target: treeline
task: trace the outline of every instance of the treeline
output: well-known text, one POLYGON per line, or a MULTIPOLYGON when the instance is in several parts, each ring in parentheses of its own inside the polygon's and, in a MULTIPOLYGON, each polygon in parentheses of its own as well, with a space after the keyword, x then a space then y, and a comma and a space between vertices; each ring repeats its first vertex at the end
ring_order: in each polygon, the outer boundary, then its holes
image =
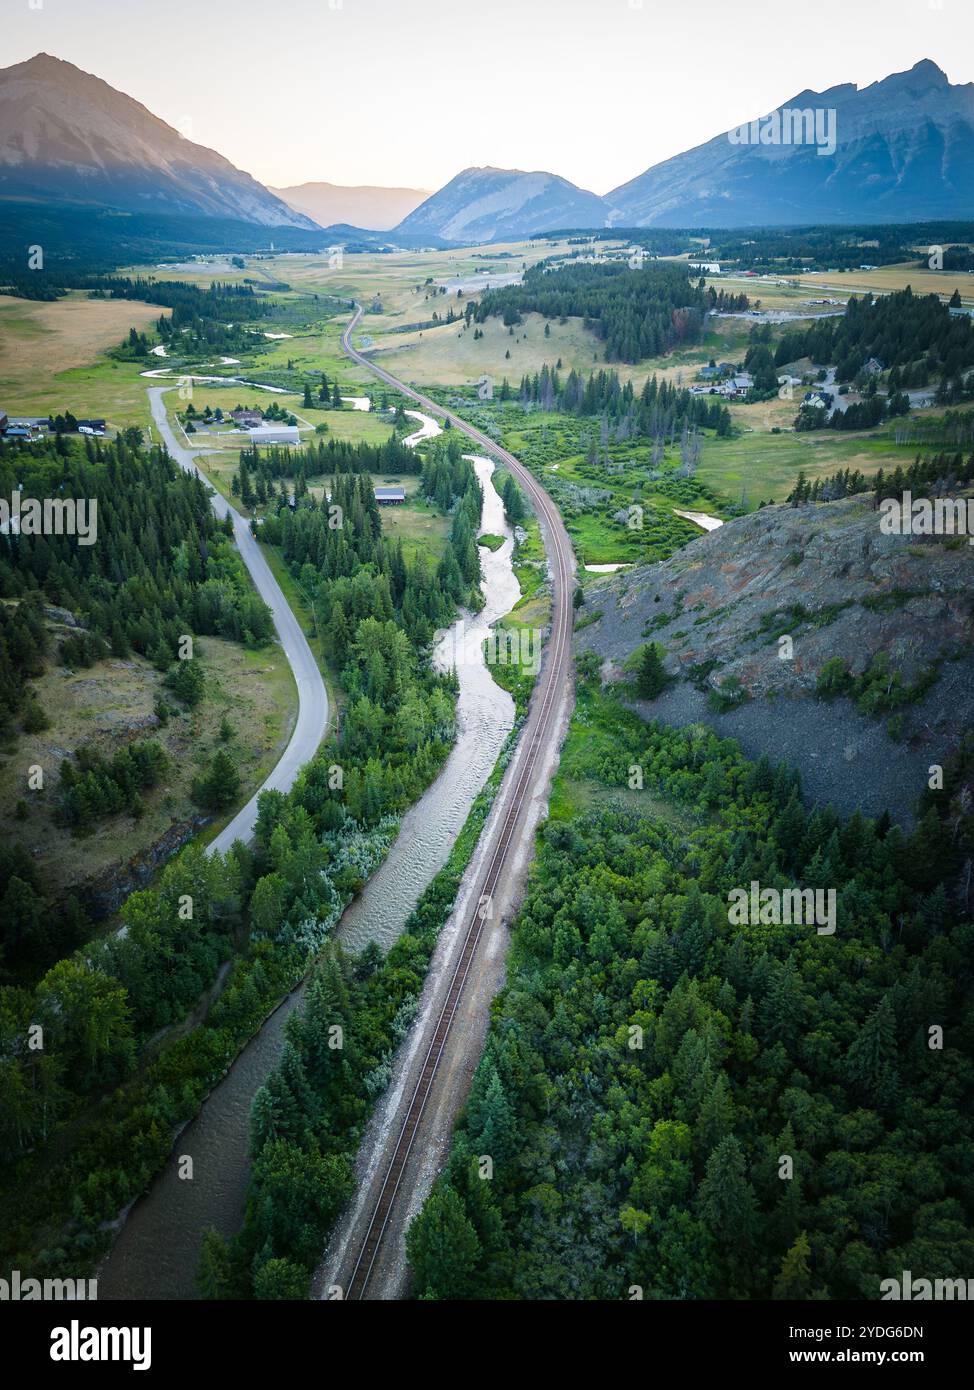
POLYGON ((669 263, 652 263, 636 271, 625 262, 568 265, 552 270, 544 260, 527 271, 521 284, 487 291, 469 312, 481 324, 491 315, 501 316, 505 325, 517 325, 525 313, 538 313, 548 319, 580 318, 605 346, 605 360, 633 362, 665 353, 676 346, 697 341, 707 312, 714 307, 727 307, 724 295, 713 296, 691 283, 688 267, 669 263))
MULTIPOLYGON (((132 438, 70 442, 61 437, 26 446, 0 446, 0 495, 9 497, 16 488, 26 497, 83 499, 97 503, 96 543, 81 546, 73 535, 0 535, 0 598, 27 603, 22 618, 6 610, 0 630, 0 729, 9 729, 23 709, 22 675, 40 675, 39 660, 47 645, 39 633, 43 603, 64 607, 115 656, 126 657, 133 649, 165 670, 179 655, 180 639, 189 634, 213 634, 257 646, 270 638, 273 628, 268 608, 254 592, 232 543, 230 524, 215 520, 204 483, 180 469, 163 451, 146 449, 132 438)), ((69 633, 62 651, 86 661, 81 637, 69 633)))
MULTIPOLYGON (((717 259, 733 261, 738 267, 767 273, 805 272, 815 269, 857 270, 865 262, 877 265, 900 263, 910 259, 913 249, 924 237, 917 227, 901 225, 851 228, 821 227, 762 229, 748 229, 746 233, 726 232, 715 234, 707 254, 717 259)), ((931 242, 940 240, 934 229, 928 229, 931 242)))
MULTIPOLYGON (((254 345, 253 335, 240 327, 240 323, 251 323, 268 315, 272 307, 268 299, 258 297, 251 285, 214 281, 206 289, 185 282, 109 276, 96 278, 87 283, 92 297, 132 300, 171 308, 171 315, 162 315, 154 325, 162 343, 197 347, 245 349, 254 345)), ((132 330, 125 346, 135 355, 144 355, 148 348, 143 336, 132 330)))
POLYGON ((974 746, 948 770, 944 791, 925 795, 916 831, 805 806, 793 770, 743 760, 735 744, 703 730, 648 725, 586 686, 564 760, 564 776, 596 780, 610 799, 545 826, 527 897, 515 924, 506 981, 445 1173, 406 1237, 416 1294, 425 1298, 626 1300, 637 1287, 644 1299, 877 1299, 881 1279, 909 1269, 965 1278, 974 1254, 968 1154, 974 1137, 969 999, 972 982, 971 863, 974 847, 970 792, 974 746), (814 926, 730 926, 729 893, 752 882, 836 889, 836 934, 819 936, 814 926), (631 786, 633 766, 641 768, 647 795, 671 801, 684 819, 681 827, 610 793, 631 786))
POLYGON ((0 603, 0 733, 9 734, 15 721, 19 720, 26 733, 38 732, 47 726, 48 720, 40 703, 28 684, 29 680, 43 675, 50 643, 41 594, 34 592, 16 604, 0 603))
POLYGON ((407 564, 400 539, 394 542, 383 535, 380 510, 374 498, 369 451, 336 449, 331 461, 335 469, 328 489, 329 499, 320 505, 312 496, 302 497, 293 510, 286 506, 263 520, 256 533, 262 541, 281 546, 282 554, 305 591, 314 598, 326 655, 341 669, 354 651, 358 625, 368 617, 381 624, 397 623, 408 642, 419 649, 430 641, 435 630, 451 621, 457 604, 472 601, 471 588, 480 580, 480 563, 475 542, 483 495, 471 464, 460 456, 461 442, 453 438, 434 442, 423 468, 423 493, 453 515, 450 542, 443 557, 434 565, 423 551, 407 564))
POLYGON ((305 495, 309 479, 340 473, 369 474, 418 474, 422 467, 422 459, 415 449, 405 447, 393 433, 383 445, 353 444, 345 440, 314 441, 297 450, 275 446, 255 446, 241 451, 238 469, 231 482, 232 492, 249 508, 267 503, 274 495, 275 485, 282 501, 288 496, 287 489, 281 485, 285 479, 295 481, 295 496, 305 495))
POLYGON ((251 322, 264 317, 272 310, 269 302, 256 295, 252 285, 235 285, 215 280, 206 288, 178 279, 148 279, 106 275, 89 280, 82 288, 89 289, 92 299, 135 299, 144 304, 160 304, 173 311, 159 321, 171 335, 183 328, 194 328, 201 322, 215 319, 222 322, 244 320, 251 322))
MULTIPOLYGON (((946 272, 969 272, 974 271, 974 252, 966 245, 944 246, 941 269, 946 272)), ((919 268, 930 269, 930 257, 928 253, 922 255, 916 263, 919 268)))
MULTIPOLYGON (((707 395, 694 395, 688 390, 657 379, 656 374, 645 382, 641 392, 637 394, 630 379, 623 383, 616 371, 603 369, 587 378, 573 368, 563 380, 557 367, 551 369, 546 362, 538 373, 522 376, 517 398, 522 405, 536 405, 544 411, 557 411, 587 417, 598 416, 624 428, 621 437, 674 437, 685 426, 714 429, 719 436, 729 435, 732 427, 730 412, 718 398, 707 395)), ((501 401, 511 399, 514 393, 505 379, 498 396, 501 401)))
POLYGON ((803 471, 799 472, 795 485, 785 500, 795 507, 807 502, 825 502, 848 496, 872 492, 877 506, 885 499, 900 498, 907 490, 915 497, 931 498, 948 495, 971 485, 974 480, 974 452, 965 460, 963 454, 941 452, 930 456, 919 456, 906 468, 899 466, 889 472, 882 468, 876 473, 864 474, 859 470, 838 470, 835 474, 809 482, 803 471))
POLYGON ((816 363, 835 364, 837 381, 852 381, 874 357, 890 372, 890 391, 927 386, 931 380, 950 380, 974 364, 974 320, 952 315, 936 295, 915 296, 910 287, 876 299, 871 295, 850 298, 842 318, 822 318, 807 328, 784 332, 775 354, 776 365, 783 365, 809 356, 816 363))

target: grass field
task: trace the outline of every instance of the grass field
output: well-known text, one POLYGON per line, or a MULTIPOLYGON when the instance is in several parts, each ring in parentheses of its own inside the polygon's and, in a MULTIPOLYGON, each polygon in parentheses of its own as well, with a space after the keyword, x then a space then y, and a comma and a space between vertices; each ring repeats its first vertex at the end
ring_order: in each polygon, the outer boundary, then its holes
POLYGON ((918 294, 935 293, 946 300, 958 289, 965 304, 974 305, 974 276, 961 272, 933 271, 914 262, 904 262, 867 271, 854 270, 836 274, 821 272, 798 276, 805 290, 822 288, 827 284, 847 294, 860 294, 866 291, 886 293, 902 289, 909 285, 918 294))
MULTIPOLYGON (((709 439, 704 445, 698 478, 731 505, 739 505, 744 491, 748 511, 755 509, 760 501, 784 502, 801 470, 810 481, 847 468, 868 473, 910 463, 919 451, 916 444, 897 445, 891 424, 867 433, 820 430, 797 433, 791 430, 774 435, 766 429, 745 427, 747 432, 728 439, 709 439)), ((742 413, 760 408, 755 406, 735 409, 735 423, 740 426, 742 413)), ((793 420, 796 411, 795 404, 789 402, 788 417, 793 420)))
MULTIPOLYGON (((197 638, 196 651, 206 667, 207 695, 198 709, 171 718, 168 724, 157 728, 153 715, 156 698, 166 694, 162 675, 141 657, 106 660, 72 672, 53 663, 44 675, 32 683, 52 725, 40 734, 18 736, 11 746, 0 751, 0 823, 5 840, 26 845, 39 864, 41 879, 53 900, 64 890, 97 877, 145 852, 173 827, 200 813, 191 796, 191 783, 219 745, 219 723, 225 715, 236 732, 230 746, 242 780, 241 806, 274 765, 287 742, 296 714, 296 691, 291 671, 277 643, 257 652, 217 638, 197 638), (127 813, 98 822, 92 834, 80 839, 54 823, 53 812, 58 800, 58 768, 65 757, 81 745, 93 745, 109 758, 129 739, 155 739, 165 747, 171 763, 163 786, 144 794, 145 813, 138 821, 127 813), (25 791, 27 767, 37 764, 45 770, 44 790, 25 791), (18 822, 12 812, 21 798, 28 803, 28 819, 18 822)), ((206 828, 204 840, 213 837, 234 812, 230 812, 206 828)))
POLYGON ((166 310, 137 302, 89 299, 79 292, 48 303, 0 295, 0 380, 3 396, 0 405, 10 415, 44 415, 71 410, 76 416, 99 415, 118 427, 143 422, 148 413, 144 386, 136 363, 117 363, 103 358, 104 351, 119 344, 133 326, 141 331, 150 328, 166 310))

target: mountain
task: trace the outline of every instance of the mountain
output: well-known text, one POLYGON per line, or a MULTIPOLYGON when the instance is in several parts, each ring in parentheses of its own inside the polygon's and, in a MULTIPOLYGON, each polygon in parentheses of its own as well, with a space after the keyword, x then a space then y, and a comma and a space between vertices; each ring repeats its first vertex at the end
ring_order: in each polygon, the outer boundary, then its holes
POLYGON ((187 139, 134 100, 68 62, 41 53, 25 62, 0 70, 0 198, 45 203, 87 205, 166 214, 200 214, 269 226, 292 226, 317 230, 315 222, 271 194, 265 187, 217 153, 187 139))
POLYGON ((283 188, 269 188, 271 192, 294 210, 304 214, 323 227, 338 223, 376 230, 388 230, 396 226, 430 196, 431 190, 369 186, 342 186, 324 182, 310 182, 283 188))
POLYGON ((711 226, 782 225, 804 223, 888 222, 965 217, 974 214, 974 84, 952 85, 943 71, 929 59, 862 89, 847 83, 822 92, 804 91, 778 108, 835 110, 836 151, 820 154, 814 145, 734 143, 740 132, 726 132, 696 148, 661 163, 606 195, 617 226, 711 226))
POLYGON ((516 240, 551 229, 569 227, 601 227, 607 224, 608 209, 602 199, 551 173, 471 167, 462 171, 401 222, 395 231, 438 236, 452 243, 516 240))

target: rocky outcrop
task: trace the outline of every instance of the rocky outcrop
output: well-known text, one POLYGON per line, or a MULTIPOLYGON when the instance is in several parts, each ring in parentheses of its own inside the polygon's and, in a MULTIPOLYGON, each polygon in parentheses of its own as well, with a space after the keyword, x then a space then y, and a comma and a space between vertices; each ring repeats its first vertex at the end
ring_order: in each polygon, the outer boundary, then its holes
POLYGON ((73 891, 92 920, 99 921, 116 914, 131 893, 148 885, 158 871, 174 855, 187 844, 207 821, 206 816, 195 816, 191 820, 174 823, 167 832, 146 849, 126 862, 112 866, 96 876, 75 887, 73 891))
POLYGON ((637 568, 586 587, 588 624, 576 635, 577 648, 599 654, 607 681, 623 681, 625 662, 648 639, 660 643, 674 685, 644 711, 670 722, 705 721, 740 739, 749 755, 766 751, 799 764, 813 796, 876 813, 887 807, 906 819, 931 762, 943 763, 965 730, 974 726, 974 549, 964 539, 902 537, 880 533, 880 517, 870 495, 817 505, 768 507, 707 534, 661 564, 637 568), (844 696, 824 703, 815 690, 824 665, 835 657, 843 661, 853 679, 885 662, 891 678, 913 692, 891 727, 891 710, 869 715, 844 696))

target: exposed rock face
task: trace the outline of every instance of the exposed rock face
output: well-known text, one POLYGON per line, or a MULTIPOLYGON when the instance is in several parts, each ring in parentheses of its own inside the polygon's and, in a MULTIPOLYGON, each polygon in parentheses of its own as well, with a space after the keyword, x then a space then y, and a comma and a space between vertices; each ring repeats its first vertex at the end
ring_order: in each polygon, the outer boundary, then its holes
POLYGON ((646 714, 681 723, 703 720, 740 739, 748 753, 784 757, 800 766, 812 795, 877 814, 886 806, 906 818, 931 763, 943 763, 974 719, 974 550, 966 541, 884 535, 870 496, 817 505, 768 507, 703 536, 662 564, 627 571, 588 588, 586 611, 602 610, 602 618, 578 632, 577 648, 599 653, 607 680, 621 680, 623 663, 644 641, 655 640, 666 650, 665 666, 678 681, 657 701, 640 707, 646 714), (896 743, 887 735, 888 712, 868 718, 846 696, 824 703, 815 692, 820 671, 831 658, 841 658, 856 677, 885 655, 890 669, 908 687, 940 670, 931 687, 917 701, 902 706, 903 736, 896 743), (741 707, 718 713, 709 697, 729 679, 747 694, 741 707))
POLYGON ((127 862, 112 867, 72 889, 92 919, 97 922, 118 912, 131 893, 148 885, 159 870, 192 839, 199 829, 207 823, 207 817, 201 815, 174 825, 154 843, 127 862))

